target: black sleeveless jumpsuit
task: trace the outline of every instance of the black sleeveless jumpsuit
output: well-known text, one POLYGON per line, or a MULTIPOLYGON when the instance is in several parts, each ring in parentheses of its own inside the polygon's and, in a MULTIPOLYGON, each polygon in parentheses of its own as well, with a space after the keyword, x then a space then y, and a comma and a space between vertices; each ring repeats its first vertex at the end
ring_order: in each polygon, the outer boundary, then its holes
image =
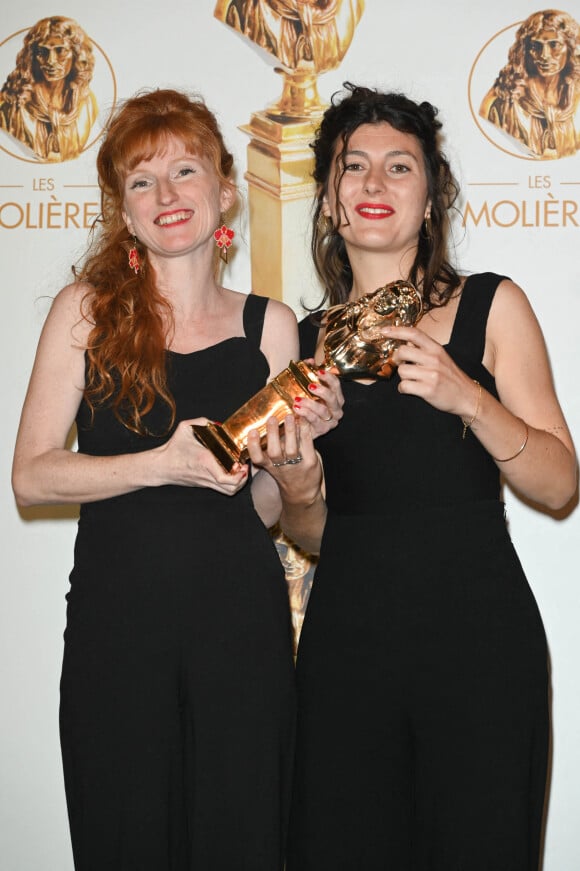
MULTIPOLYGON (((540 615, 506 528, 497 467, 470 430, 463 441, 459 418, 436 410, 420 398, 398 394, 398 376, 368 385, 345 381, 345 415, 337 428, 316 442, 324 462, 329 517, 299 646, 297 669, 299 707, 296 786, 292 806, 288 871, 533 871, 537 869, 546 769, 548 734, 548 685, 546 641, 540 615)), ((500 276, 485 274, 467 278, 447 350, 458 365, 496 396, 494 380, 482 364, 487 316, 500 276)), ((304 321, 302 353, 312 355, 316 330, 304 321)))
MULTIPOLYGON (((288 595, 283 572, 273 542, 254 510, 248 485, 232 498, 207 489, 163 485, 82 506, 68 603, 61 691, 61 740, 75 867, 81 871, 278 871, 282 866, 290 787, 295 717, 294 676, 288 595)), ((176 401, 178 421, 202 415, 223 421, 266 383, 269 364, 259 349, 266 299, 249 295, 244 309, 244 335, 191 354, 168 353, 169 384, 176 401)), ((110 409, 97 410, 93 424, 84 402, 77 418, 79 451, 96 456, 145 450, 167 439, 137 436, 118 423, 110 409)), ((164 432, 168 411, 160 402, 144 420, 151 432, 164 432)))

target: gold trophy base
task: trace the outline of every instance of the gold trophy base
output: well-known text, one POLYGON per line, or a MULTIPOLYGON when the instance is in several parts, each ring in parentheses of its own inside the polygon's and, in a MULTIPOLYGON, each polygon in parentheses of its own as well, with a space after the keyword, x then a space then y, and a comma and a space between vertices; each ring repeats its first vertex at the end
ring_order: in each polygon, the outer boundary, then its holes
POLYGON ((307 396, 314 398, 309 389, 310 384, 319 382, 315 368, 303 361, 296 362, 291 361, 288 367, 279 374, 222 424, 193 425, 193 431, 199 442, 209 449, 226 471, 230 472, 236 463, 243 463, 248 460, 247 437, 250 430, 257 429, 263 447, 266 442, 266 426, 268 419, 275 417, 281 425, 286 417, 291 412, 297 397, 307 396))
POLYGON ((309 301, 321 295, 310 264, 309 233, 311 206, 315 188, 312 178, 313 156, 310 146, 317 123, 317 117, 303 118, 283 121, 275 112, 266 111, 253 113, 249 124, 239 128, 251 138, 247 148, 247 173, 251 253, 252 288, 255 293, 282 300, 299 312, 302 310, 302 298, 309 301))

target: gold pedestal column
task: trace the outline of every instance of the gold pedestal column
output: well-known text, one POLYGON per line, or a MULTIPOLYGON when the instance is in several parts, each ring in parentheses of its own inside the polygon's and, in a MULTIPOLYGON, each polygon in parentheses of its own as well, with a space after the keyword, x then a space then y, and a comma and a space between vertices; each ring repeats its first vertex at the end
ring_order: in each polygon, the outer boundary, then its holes
POLYGON ((309 146, 320 119, 319 114, 312 118, 279 120, 265 112, 258 112, 252 115, 249 125, 240 127, 251 139, 247 152, 247 170, 245 177, 248 183, 251 247, 252 288, 254 292, 282 300, 292 307, 300 317, 302 299, 313 305, 318 294, 318 287, 312 264, 310 245, 312 204, 315 187, 312 179, 313 157, 309 146))

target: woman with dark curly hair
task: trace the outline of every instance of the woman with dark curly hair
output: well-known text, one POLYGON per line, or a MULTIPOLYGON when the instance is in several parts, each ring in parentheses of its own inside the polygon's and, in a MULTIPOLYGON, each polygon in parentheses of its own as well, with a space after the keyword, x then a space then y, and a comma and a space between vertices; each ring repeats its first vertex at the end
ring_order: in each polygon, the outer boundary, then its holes
MULTIPOLYGON (((295 541, 320 556, 298 650, 298 727, 295 789, 290 829, 288 871, 537 871, 546 775, 548 736, 548 674, 545 636, 537 607, 507 532, 500 492, 500 475, 526 499, 555 510, 569 501, 576 489, 576 460, 571 438, 555 393, 541 330, 522 290, 508 278, 491 273, 460 275, 450 262, 445 238, 457 188, 440 144, 440 123, 432 104, 349 84, 326 111, 314 143, 317 194, 313 233, 313 254, 329 305, 358 301, 389 281, 411 281, 422 295, 423 313, 418 325, 384 327, 382 333, 400 344, 394 353, 395 373, 391 378, 343 380, 344 410, 340 424, 314 444, 305 426, 286 425, 285 450, 292 452, 299 437, 303 463, 281 467, 278 434, 272 427, 266 453, 254 438, 251 457, 277 478, 283 498, 282 529, 295 541)), ((302 355, 322 361, 326 322, 309 318, 302 325, 302 355)))
POLYGON ((544 159, 574 155, 580 146, 580 86, 580 26, 569 14, 555 10, 543 10, 532 14, 518 28, 514 42, 509 51, 508 62, 501 70, 493 86, 482 101, 479 114, 507 133, 521 144, 533 156, 544 159))
MULTIPOLYGON (((18 504, 82 503, 68 603, 61 691, 60 726, 67 799, 76 871, 199 871, 217 869, 280 871, 283 861, 294 734, 294 672, 289 603, 283 571, 267 528, 277 520, 280 502, 270 477, 237 462, 229 473, 193 435, 192 424, 225 419, 298 355, 296 316, 285 304, 226 288, 219 283, 216 255, 232 238, 222 220, 236 199, 232 155, 227 151, 215 118, 202 100, 171 90, 156 90, 127 100, 111 120, 97 158, 103 208, 93 245, 76 281, 57 294, 42 334, 22 416, 14 457, 13 482, 18 504), (68 450, 68 432, 76 420, 79 452, 68 450)), ((321 433, 331 425, 332 408, 305 398, 302 412, 321 433)), ((332 402, 331 392, 321 383, 320 392, 332 402)))
POLYGON ((23 46, 17 56, 15 70, 8 76, 0 94, 0 126, 28 148, 41 160, 47 162, 65 161, 77 157, 86 145, 98 111, 95 97, 90 88, 94 64, 92 45, 86 33, 74 20, 57 16, 41 20, 26 33, 23 46))

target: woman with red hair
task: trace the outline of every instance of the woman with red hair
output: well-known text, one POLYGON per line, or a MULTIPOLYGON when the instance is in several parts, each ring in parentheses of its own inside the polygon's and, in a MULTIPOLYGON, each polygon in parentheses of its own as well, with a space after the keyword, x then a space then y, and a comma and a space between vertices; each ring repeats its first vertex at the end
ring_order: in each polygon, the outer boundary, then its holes
MULTIPOLYGON (((13 482, 18 504, 82 503, 68 603, 61 691, 61 741, 76 871, 227 869, 275 870, 282 868, 294 726, 293 657, 288 597, 281 564, 266 528, 278 518, 277 493, 239 462, 228 473, 192 433, 192 424, 225 419, 299 354, 295 314, 282 303, 230 290, 217 282, 216 254, 233 234, 218 231, 236 196, 231 160, 214 117, 202 101, 171 90, 159 90, 128 100, 110 123, 97 160, 103 207, 96 238, 76 281, 58 293, 44 327, 21 420, 14 460, 13 482), (68 431, 76 420, 78 452, 67 450, 68 431)), ((305 398, 302 413, 322 430, 330 409, 305 398)), ((321 383, 318 394, 335 406, 332 392, 321 383)))

